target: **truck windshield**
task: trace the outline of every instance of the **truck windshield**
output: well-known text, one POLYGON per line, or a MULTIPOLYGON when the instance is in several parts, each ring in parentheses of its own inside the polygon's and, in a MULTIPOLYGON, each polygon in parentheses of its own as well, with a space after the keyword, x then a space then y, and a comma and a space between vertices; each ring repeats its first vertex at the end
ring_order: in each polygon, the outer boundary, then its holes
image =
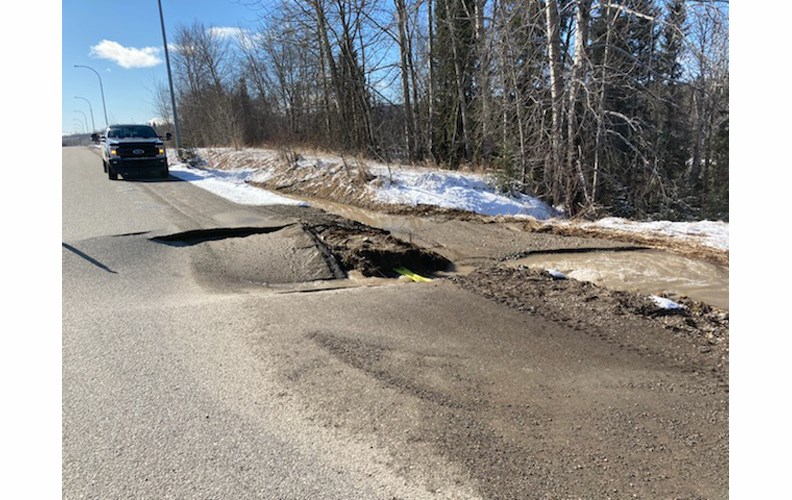
POLYGON ((154 138, 158 137, 156 132, 151 126, 125 126, 121 127, 111 127, 107 135, 110 138, 154 138))

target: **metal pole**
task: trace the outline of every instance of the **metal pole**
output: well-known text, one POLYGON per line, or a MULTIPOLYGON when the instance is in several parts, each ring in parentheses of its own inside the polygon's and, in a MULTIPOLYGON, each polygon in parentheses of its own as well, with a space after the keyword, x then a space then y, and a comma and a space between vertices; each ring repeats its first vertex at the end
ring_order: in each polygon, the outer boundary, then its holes
POLYGON ((81 99, 87 102, 88 104, 91 117, 92 131, 92 132, 96 132, 96 130, 92 108, 90 101, 86 98, 78 96, 75 96, 76 99, 81 99))
POLYGON ((83 116, 83 120, 85 128, 86 132, 88 128, 88 126, 87 117, 85 113, 79 110, 73 110, 74 112, 79 113, 83 116))
POLYGON ((174 125, 174 132, 177 151, 181 149, 180 134, 175 97, 173 81, 170 64, 168 47, 161 0, 158 0, 158 4, 160 17, 163 42, 168 77, 174 125))
POLYGON ((76 65, 75 63, 74 68, 83 68, 88 69, 94 72, 99 80, 101 96, 102 98, 103 107, 105 123, 106 128, 110 124, 107 117, 107 113, 102 81, 101 77, 97 71, 93 68, 89 66, 81 65, 76 65))

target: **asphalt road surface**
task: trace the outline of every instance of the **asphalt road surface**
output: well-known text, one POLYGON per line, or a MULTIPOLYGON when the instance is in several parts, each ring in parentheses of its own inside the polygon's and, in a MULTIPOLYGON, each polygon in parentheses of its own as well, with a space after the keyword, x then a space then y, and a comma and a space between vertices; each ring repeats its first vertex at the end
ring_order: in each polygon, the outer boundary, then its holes
POLYGON ((233 204, 180 180, 108 180, 97 154, 89 148, 63 148, 62 486, 64 498, 237 498, 332 499, 376 498, 724 498, 728 496, 728 395, 718 380, 673 365, 496 303, 441 280, 421 284, 390 280, 339 280, 318 245, 298 224, 314 209, 295 207, 247 207, 233 204))

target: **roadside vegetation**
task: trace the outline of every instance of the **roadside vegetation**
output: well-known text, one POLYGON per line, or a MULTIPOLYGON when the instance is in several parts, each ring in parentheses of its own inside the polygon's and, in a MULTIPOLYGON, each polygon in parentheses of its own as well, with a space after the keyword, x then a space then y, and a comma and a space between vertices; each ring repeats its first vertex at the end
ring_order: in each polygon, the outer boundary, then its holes
MULTIPOLYGON (((379 161, 435 165, 453 170, 465 167, 493 172, 503 190, 533 195, 573 216, 683 220, 708 219, 728 220, 729 45, 728 3, 715 0, 622 0, 611 2, 584 0, 284 0, 280 2, 247 2, 260 21, 256 28, 223 29, 197 24, 179 26, 173 40, 175 81, 183 145, 190 147, 268 147, 288 151, 297 147, 312 147, 379 161)), ((166 86, 159 83, 155 99, 160 116, 171 116, 166 86)))

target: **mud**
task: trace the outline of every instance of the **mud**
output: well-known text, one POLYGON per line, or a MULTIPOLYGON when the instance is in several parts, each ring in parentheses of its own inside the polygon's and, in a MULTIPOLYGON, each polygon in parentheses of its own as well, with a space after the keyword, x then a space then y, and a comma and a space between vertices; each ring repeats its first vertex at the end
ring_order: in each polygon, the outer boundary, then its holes
POLYGON ((563 225, 533 221, 522 222, 523 227, 526 231, 549 233, 565 236, 601 238, 652 248, 665 250, 688 257, 701 259, 725 266, 729 266, 729 252, 674 238, 659 235, 641 234, 613 229, 603 228, 582 227, 569 225, 563 225))
POLYGON ((555 279, 547 272, 524 268, 513 269, 499 266, 476 270, 469 275, 452 277, 450 281, 467 290, 518 310, 529 312, 631 351, 650 356, 663 358, 686 371, 710 373, 728 387, 729 312, 687 299, 679 300, 684 309, 672 310, 660 308, 645 295, 603 288, 592 283, 566 279, 555 279))
POLYGON ((305 224, 306 230, 315 235, 329 250, 345 271, 355 270, 367 277, 399 277, 396 268, 403 267, 422 275, 432 275, 438 271, 447 270, 452 266, 452 262, 440 255, 411 243, 395 238, 387 231, 344 219, 338 219, 332 223, 312 224, 305 224))
POLYGON ((651 249, 637 250, 576 252, 572 253, 555 252, 542 254, 536 253, 517 259, 503 262, 509 267, 528 267, 541 270, 554 269, 573 279, 592 282, 604 287, 618 290, 639 292, 648 295, 665 295, 674 300, 686 297, 725 309, 729 308, 728 280, 728 269, 717 264, 699 259, 693 259, 666 251, 651 249))
POLYGON ((570 224, 559 224, 552 221, 540 221, 500 216, 487 216, 461 210, 423 205, 414 206, 386 205, 377 208, 382 212, 395 215, 407 215, 419 217, 430 217, 440 220, 460 220, 485 224, 508 224, 529 233, 548 234, 570 237, 603 239, 635 246, 666 250, 688 257, 702 259, 721 265, 728 266, 730 252, 660 235, 641 234, 608 228, 583 227, 570 224))
POLYGON ((528 233, 554 235, 568 237, 607 240, 633 246, 665 250, 688 257, 700 259, 725 266, 729 266, 729 252, 670 237, 659 235, 641 234, 607 228, 584 227, 568 224, 559 224, 552 221, 540 221, 501 216, 493 217, 459 210, 425 206, 410 207, 406 206, 387 206, 380 209, 386 213, 402 215, 413 215, 419 217, 431 217, 443 220, 461 220, 480 223, 484 225, 493 224, 510 225, 528 233))

